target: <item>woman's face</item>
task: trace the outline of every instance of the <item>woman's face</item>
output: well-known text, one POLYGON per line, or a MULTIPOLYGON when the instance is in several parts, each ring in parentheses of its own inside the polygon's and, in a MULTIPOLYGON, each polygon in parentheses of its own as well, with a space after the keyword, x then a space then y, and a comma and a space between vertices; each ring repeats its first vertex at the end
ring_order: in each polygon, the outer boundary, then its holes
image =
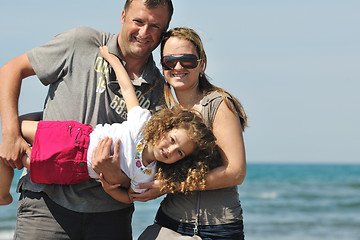
MULTIPOLYGON (((201 73, 203 66, 203 62, 199 60, 199 64, 195 68, 191 69, 184 68, 178 61, 174 68, 169 70, 163 69, 164 76, 168 83, 173 87, 175 91, 185 91, 191 89, 198 88, 199 74, 201 73)), ((199 57, 197 53, 195 46, 190 41, 176 37, 170 37, 166 42, 163 49, 163 56, 172 56, 188 54, 196 55, 198 59, 199 57)))

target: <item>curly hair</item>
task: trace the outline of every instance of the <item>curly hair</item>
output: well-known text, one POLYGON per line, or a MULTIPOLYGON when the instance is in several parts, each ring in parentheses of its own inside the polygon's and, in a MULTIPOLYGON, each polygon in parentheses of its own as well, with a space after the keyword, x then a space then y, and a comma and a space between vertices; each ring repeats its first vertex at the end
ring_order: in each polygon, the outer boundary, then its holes
POLYGON ((175 190, 185 193, 196 190, 205 190, 206 176, 209 170, 221 165, 221 158, 218 157, 219 151, 216 144, 216 139, 211 130, 207 128, 199 114, 192 111, 188 111, 175 107, 171 109, 166 108, 154 114, 144 127, 144 139, 149 146, 154 146, 164 137, 166 133, 173 129, 184 129, 195 146, 195 150, 191 154, 176 162, 171 164, 166 164, 162 162, 157 162, 157 172, 154 179, 161 180, 165 183, 161 190, 163 192, 170 192, 174 194, 175 190))

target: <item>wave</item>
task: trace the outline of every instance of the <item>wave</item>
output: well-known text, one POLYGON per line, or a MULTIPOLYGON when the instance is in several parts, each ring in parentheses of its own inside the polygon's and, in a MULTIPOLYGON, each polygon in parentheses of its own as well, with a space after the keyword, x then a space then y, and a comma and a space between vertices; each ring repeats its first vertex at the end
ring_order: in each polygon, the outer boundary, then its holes
POLYGON ((13 239, 13 231, 1 231, 0 234, 0 240, 9 240, 13 239))
POLYGON ((360 189, 360 183, 358 182, 352 182, 354 183, 350 183, 349 185, 351 188, 360 189))
POLYGON ((257 193, 247 194, 246 198, 247 197, 249 198, 266 199, 274 199, 278 198, 278 193, 276 192, 264 192, 262 193, 257 193))
POLYGON ((358 202, 342 203, 338 204, 338 206, 346 208, 360 208, 360 201, 358 202))

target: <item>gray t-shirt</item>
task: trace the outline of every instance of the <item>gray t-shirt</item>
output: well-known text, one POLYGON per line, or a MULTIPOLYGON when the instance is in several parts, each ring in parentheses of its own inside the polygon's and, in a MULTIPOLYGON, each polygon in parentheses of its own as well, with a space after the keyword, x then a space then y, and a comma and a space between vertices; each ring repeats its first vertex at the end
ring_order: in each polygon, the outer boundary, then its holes
MULTIPOLYGON (((84 27, 79 27, 59 34, 43 45, 30 50, 27 55, 36 74, 42 83, 50 86, 45 102, 43 120, 73 120, 94 126, 98 124, 122 122, 127 118, 126 106, 116 79, 115 73, 108 63, 102 57, 98 47, 107 45, 110 52, 114 54, 120 58, 117 42, 117 35, 107 33, 84 27)), ((36 192, 44 191, 55 202, 68 209, 80 212, 103 212, 121 209, 131 205, 118 202, 104 192, 99 182, 92 180, 73 185, 56 185, 36 184, 31 182, 28 174, 23 174, 19 182, 18 189, 28 190, 36 192)), ((164 103, 163 94, 164 79, 154 62, 151 55, 140 78, 132 80, 141 106, 155 112, 164 103)))

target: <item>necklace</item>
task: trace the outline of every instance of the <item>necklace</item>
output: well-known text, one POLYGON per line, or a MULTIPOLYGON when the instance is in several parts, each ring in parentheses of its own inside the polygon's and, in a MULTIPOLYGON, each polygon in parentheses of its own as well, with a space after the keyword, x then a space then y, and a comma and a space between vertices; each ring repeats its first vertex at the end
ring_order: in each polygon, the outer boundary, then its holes
POLYGON ((136 166, 143 174, 150 175, 152 174, 152 169, 149 169, 143 166, 142 161, 142 154, 145 144, 145 140, 143 139, 141 139, 136 146, 136 150, 137 150, 135 157, 135 162, 136 166))

